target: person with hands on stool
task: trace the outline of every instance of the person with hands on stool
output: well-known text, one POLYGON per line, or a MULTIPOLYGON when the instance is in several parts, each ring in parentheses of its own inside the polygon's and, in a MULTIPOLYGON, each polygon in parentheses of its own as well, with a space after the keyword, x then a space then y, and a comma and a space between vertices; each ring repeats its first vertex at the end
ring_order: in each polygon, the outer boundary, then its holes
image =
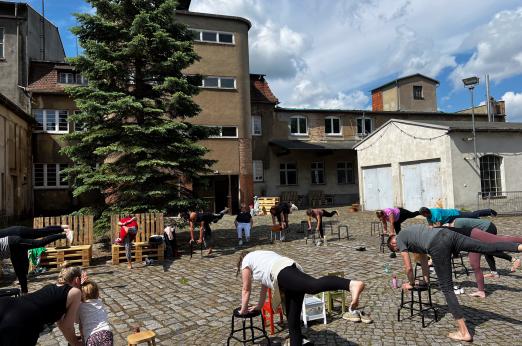
POLYGON ((251 252, 242 251, 238 260, 236 276, 241 273, 243 283, 241 305, 239 313, 244 314, 262 309, 268 289, 272 290, 272 307, 275 311, 281 303, 287 317, 290 341, 290 346, 299 346, 305 344, 310 344, 308 340, 304 339, 301 330, 301 323, 300 318, 305 294, 316 294, 327 291, 346 290, 350 291, 352 295, 352 301, 350 307, 351 313, 362 314, 355 309, 359 303, 360 296, 365 286, 363 282, 343 278, 335 276, 326 276, 316 279, 304 273, 300 265, 290 258, 284 257, 272 251, 259 250, 251 252), (249 302, 253 280, 261 282, 261 289, 258 303, 254 306, 249 306, 249 302))
POLYGON ((331 217, 339 214, 336 210, 329 212, 324 209, 309 209, 305 212, 308 218, 307 223, 308 221, 308 231, 312 230, 312 217, 317 221, 316 231, 318 231, 320 235, 320 239, 318 240, 316 245, 319 246, 323 240, 325 246, 326 244, 326 237, 324 234, 323 217, 331 217))

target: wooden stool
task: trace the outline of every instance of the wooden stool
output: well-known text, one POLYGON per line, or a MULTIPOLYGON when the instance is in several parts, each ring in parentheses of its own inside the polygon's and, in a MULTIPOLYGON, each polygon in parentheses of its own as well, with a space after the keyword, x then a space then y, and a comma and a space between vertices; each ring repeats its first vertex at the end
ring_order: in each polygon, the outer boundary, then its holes
POLYGON ((148 342, 146 343, 150 346, 154 346, 156 345, 155 340, 155 336, 156 336, 155 332, 147 330, 145 330, 140 332, 132 334, 127 337, 128 345, 128 346, 139 345, 137 344, 148 342))

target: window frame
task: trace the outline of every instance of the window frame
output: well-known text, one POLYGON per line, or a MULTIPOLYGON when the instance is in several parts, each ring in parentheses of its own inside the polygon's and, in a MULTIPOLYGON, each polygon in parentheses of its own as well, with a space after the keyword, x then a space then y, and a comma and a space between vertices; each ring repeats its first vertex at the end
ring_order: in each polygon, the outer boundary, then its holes
POLYGON ((232 90, 237 90, 237 80, 235 77, 215 76, 206 76, 202 78, 201 79, 201 83, 200 87, 206 89, 213 89, 232 90), (218 80, 218 86, 205 86, 205 79, 207 79, 208 78, 217 78, 218 80), (234 83, 234 87, 231 88, 227 87, 222 87, 221 84, 221 80, 224 79, 232 79, 234 83))
POLYGON ((204 29, 190 28, 190 30, 194 33, 198 32, 199 39, 194 38, 195 43, 196 42, 209 43, 215 44, 230 45, 235 45, 235 34, 232 32, 222 31, 208 30, 204 29), (203 33, 215 33, 216 35, 216 41, 207 40, 203 40, 203 33), (221 35, 231 35, 232 37, 232 42, 224 42, 220 40, 221 35))
POLYGON ((219 135, 215 135, 209 136, 209 138, 218 139, 235 139, 239 138, 238 133, 238 126, 230 125, 231 126, 223 125, 209 125, 207 126, 213 128, 217 128, 220 130, 220 134, 219 135), (223 136, 222 131, 223 133, 223 128, 235 128, 236 135, 234 136, 223 136))
POLYGON ((307 117, 302 115, 296 115, 290 117, 288 126, 289 128, 289 132, 291 136, 308 136, 309 133, 308 128, 308 124, 307 117), (304 119, 305 123, 305 128, 306 132, 305 133, 297 132, 296 133, 292 132, 292 120, 293 120, 296 119, 297 121, 297 128, 298 132, 300 128, 299 120, 300 120, 304 119))
POLYGON ((34 190, 53 189, 69 189, 70 187, 69 182, 64 182, 67 184, 63 184, 62 178, 63 178, 61 173, 63 169, 69 168, 70 164, 64 163, 33 163, 33 171, 32 173, 33 177, 32 181, 34 190), (49 185, 48 167, 54 166, 55 171, 54 176, 56 180, 56 185, 49 185), (36 185, 37 170, 37 166, 41 166, 42 181, 42 185, 36 185))
POLYGON ((499 197, 503 197, 503 188, 502 184, 503 178, 503 157, 499 155, 491 154, 487 154, 489 155, 484 155, 479 158, 479 170, 480 174, 481 194, 482 198, 499 197), (498 167, 496 167, 492 170, 488 169, 488 178, 484 177, 485 169, 484 165, 487 164, 489 168, 496 165, 498 162, 498 167), (489 191, 485 191, 486 182, 488 182, 489 191), (488 162, 484 163, 484 159, 488 159, 488 162), (491 176, 492 172, 494 176, 492 180, 491 176), (495 162, 490 159, 499 160, 495 162), (492 187, 494 184, 494 191, 492 191, 492 187))
POLYGON ((366 136, 370 134, 374 131, 374 122, 373 118, 369 117, 357 117, 356 120, 356 130, 357 136, 362 137, 366 136), (364 133, 359 132, 359 124, 358 126, 359 120, 366 120, 370 121, 370 128, 371 128, 369 132, 367 130, 365 125, 364 130, 368 133, 362 134, 364 133))
POLYGON ((351 185, 355 184, 355 175, 354 166, 353 162, 345 161, 340 161, 336 162, 336 175, 337 185, 351 185), (343 172, 344 174, 345 182, 339 182, 339 172, 343 172), (343 164, 343 167, 339 167, 339 164, 343 164), (351 179, 349 179, 350 177, 349 171, 350 173, 351 171, 351 179))
POLYGON ((310 166, 311 178, 311 185, 325 185, 326 183, 326 179, 325 162, 323 161, 313 161, 310 166), (322 172, 322 182, 319 182, 318 179, 320 177, 319 173, 322 172), (320 163, 321 167, 314 167, 314 165, 319 165, 320 163), (317 179, 317 181, 313 181, 317 179))
POLYGON ((37 117, 37 112, 42 111, 42 121, 41 125, 42 129, 37 129, 33 132, 38 133, 63 134, 69 133, 70 129, 70 124, 68 120, 69 114, 69 110, 57 109, 43 109, 39 108, 33 110, 33 116, 36 121, 37 117), (60 130, 60 113, 65 111, 66 115, 66 119, 67 129, 65 130, 60 130), (54 130, 47 130, 48 124, 48 114, 54 111, 54 130))
POLYGON ((342 132, 343 132, 342 126, 341 117, 337 116, 328 116, 324 118, 325 122, 324 127, 325 125, 325 135, 334 137, 337 136, 342 136, 342 132), (338 120, 339 124, 339 132, 333 132, 328 133, 326 128, 326 124, 328 120, 330 122, 331 130, 333 131, 334 128, 333 123, 334 120, 338 120))
POLYGON ((5 60, 5 27, 0 27, 0 60, 5 60))
POLYGON ((264 167, 263 160, 253 160, 253 181, 256 182, 264 182, 264 167), (256 169, 259 169, 260 167, 261 174, 260 176, 256 175, 256 169))
POLYGON ((422 85, 413 85, 412 90, 413 88, 413 99, 416 100, 424 100, 423 87, 422 85), (416 88, 420 88, 420 96, 417 96, 416 89, 416 88))
POLYGON ((262 117, 259 115, 252 115, 251 118, 251 132, 252 136, 262 136, 262 117), (256 132, 256 120, 258 120, 259 130, 259 132, 256 132))
POLYGON ((299 181, 298 176, 298 168, 297 163, 293 162, 280 162, 279 165, 279 176, 280 176, 279 180, 279 185, 284 186, 294 186, 298 185, 299 181), (289 184, 288 181, 288 172, 295 172, 295 183, 289 184), (285 182, 284 184, 281 180, 281 173, 284 173, 285 177, 285 182), (288 165, 293 165, 296 167, 294 168, 288 168, 288 165), (284 168, 281 168, 281 165, 284 165, 284 168))

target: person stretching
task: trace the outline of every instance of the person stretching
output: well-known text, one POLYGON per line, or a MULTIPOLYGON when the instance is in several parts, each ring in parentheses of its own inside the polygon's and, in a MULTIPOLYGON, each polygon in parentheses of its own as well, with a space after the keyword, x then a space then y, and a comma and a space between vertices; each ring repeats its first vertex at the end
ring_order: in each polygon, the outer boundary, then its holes
POLYGON ((376 215, 383 225, 383 231, 386 235, 388 232, 388 228, 387 223, 390 222, 389 235, 395 235, 399 233, 401 229, 401 224, 406 220, 420 215, 419 211, 412 212, 408 210, 401 208, 387 208, 376 211, 376 215))
MULTIPOLYGON (((522 243, 522 236, 500 236, 496 235, 497 231, 495 225, 489 221, 479 219, 457 218, 450 226, 456 227, 451 229, 471 238, 487 243, 504 242, 509 242, 522 243)), ((484 277, 480 265, 481 253, 470 252, 468 258, 474 273, 478 289, 469 296, 484 298, 486 297, 484 281, 484 277)), ((503 252, 485 255, 486 260, 491 270, 492 275, 489 277, 499 277, 496 269, 496 265, 494 257, 502 258, 511 262, 512 266, 511 271, 514 272, 521 265, 521 261, 503 252)))
POLYGON ((250 239, 250 235, 251 229, 253 225, 253 219, 249 209, 245 204, 242 204, 240 213, 238 213, 234 222, 237 231, 238 239, 238 245, 241 246, 243 245, 242 236, 244 230, 245 236, 245 242, 248 243, 250 239))
POLYGON ((6 259, 10 258, 21 288, 21 292, 25 295, 28 291, 27 276, 29 268, 28 250, 35 248, 43 247, 57 240, 67 238, 70 244, 72 240, 72 232, 66 224, 61 226, 52 226, 41 229, 32 229, 20 226, 15 226, 0 230, 1 237, 0 240, 0 260, 6 259))
POLYGON ((69 345, 80 346, 84 344, 76 337, 74 326, 81 301, 81 279, 82 271, 80 267, 65 267, 60 272, 57 285, 53 284, 48 285, 36 291, 18 298, 8 297, 0 298, 0 345, 21 346, 29 346, 36 345, 40 334, 43 330, 45 325, 56 323, 69 345))
POLYGON ((457 209, 429 208, 423 207, 419 209, 420 215, 425 216, 427 220, 429 225, 437 227, 447 223, 451 222, 457 218, 479 218, 483 216, 496 216, 497 212, 492 209, 484 209, 471 212, 463 212, 457 209))
POLYGON ((244 314, 256 310, 260 310, 264 304, 268 288, 272 290, 272 307, 275 311, 281 302, 287 318, 291 346, 302 345, 304 340, 301 331, 301 324, 300 317, 305 294, 315 294, 326 291, 347 290, 351 292, 352 298, 350 310, 347 314, 358 315, 360 321, 364 318, 366 323, 371 323, 370 319, 361 312, 354 310, 358 306, 361 294, 365 286, 363 282, 332 276, 325 276, 318 279, 312 277, 303 272, 301 266, 291 259, 270 251, 259 250, 251 252, 243 251, 238 258, 236 277, 241 271, 242 283, 242 292, 240 314, 244 314), (258 304, 249 307, 249 302, 253 280, 261 283, 261 289, 258 304))
POLYGON ((124 244, 127 261, 127 265, 128 269, 132 269, 132 243, 135 239, 138 231, 138 224, 135 217, 126 216, 128 217, 121 218, 118 222, 119 227, 120 226, 119 238, 115 241, 119 244, 124 244))
POLYGON ((281 202, 276 205, 271 207, 270 209, 270 213, 272 217, 273 226, 274 225, 276 225, 276 221, 277 219, 277 223, 281 226, 281 230, 285 230, 289 227, 289 223, 288 216, 292 211, 292 205, 286 202, 281 202))
MULTIPOLYGON (((431 228, 422 224, 418 224, 407 227, 396 236, 390 236, 387 243, 390 250, 401 252, 408 281, 402 285, 402 289, 412 289, 415 281, 409 252, 431 255, 434 268, 437 275, 440 288, 444 295, 450 312, 456 320, 458 328, 456 332, 449 333, 447 337, 459 341, 472 341, 472 337, 467 328, 460 305, 454 291, 452 275, 452 267, 451 260, 452 254, 462 251, 476 252, 490 254, 501 251, 522 252, 522 244, 508 242, 498 243, 486 243, 470 238, 446 228, 431 228)), ((425 282, 429 283, 429 270, 427 256, 421 256, 421 263, 423 275, 425 282)))
POLYGON ((217 214, 206 212, 189 212, 188 219, 189 223, 190 235, 190 239, 189 243, 194 243, 194 229, 196 224, 199 224, 200 227, 199 238, 196 242, 199 244, 203 243, 208 249, 207 255, 213 254, 212 253, 214 243, 212 235, 212 231, 210 227, 210 223, 212 222, 216 223, 221 219, 228 210, 228 208, 226 208, 217 214))
POLYGON ((309 209, 305 212, 308 217, 308 231, 312 230, 312 218, 316 219, 317 224, 316 229, 320 234, 320 238, 315 245, 319 246, 321 243, 322 240, 326 246, 326 236, 324 236, 323 221, 323 217, 331 217, 335 215, 338 215, 338 211, 335 210, 331 212, 329 212, 323 209, 309 209))

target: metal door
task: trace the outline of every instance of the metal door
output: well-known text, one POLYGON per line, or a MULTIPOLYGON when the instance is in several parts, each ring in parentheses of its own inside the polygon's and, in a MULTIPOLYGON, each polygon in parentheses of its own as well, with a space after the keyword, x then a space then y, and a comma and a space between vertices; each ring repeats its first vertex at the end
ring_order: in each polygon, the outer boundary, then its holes
POLYGON ((363 168, 363 182, 364 204, 364 210, 374 210, 381 209, 392 206, 392 196, 393 190, 391 174, 391 166, 379 166, 381 167, 363 168))
POLYGON ((421 206, 434 207, 436 202, 441 197, 440 160, 432 161, 416 163, 401 164, 401 177, 403 204, 404 208, 411 210, 418 210, 421 206))

